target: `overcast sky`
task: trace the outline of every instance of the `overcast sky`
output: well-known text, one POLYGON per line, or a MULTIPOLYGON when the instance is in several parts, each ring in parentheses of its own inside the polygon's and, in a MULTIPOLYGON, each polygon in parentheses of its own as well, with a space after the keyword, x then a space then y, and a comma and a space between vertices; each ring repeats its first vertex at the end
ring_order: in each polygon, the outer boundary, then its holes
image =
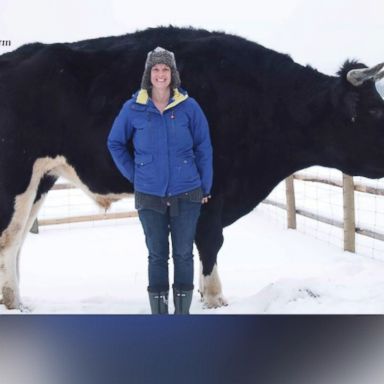
POLYGON ((263 0, 237 0, 231 1, 217 0, 155 0, 136 1, 122 0, 0 0, 0 40, 11 40, 11 47, 0 46, 0 54, 29 42, 39 41, 48 43, 55 42, 74 41, 95 37, 124 34, 140 29, 162 25, 191 26, 237 34, 284 53, 289 53, 294 60, 302 64, 309 64, 328 74, 333 74, 346 58, 357 58, 369 65, 373 65, 384 60, 384 0, 263 0))

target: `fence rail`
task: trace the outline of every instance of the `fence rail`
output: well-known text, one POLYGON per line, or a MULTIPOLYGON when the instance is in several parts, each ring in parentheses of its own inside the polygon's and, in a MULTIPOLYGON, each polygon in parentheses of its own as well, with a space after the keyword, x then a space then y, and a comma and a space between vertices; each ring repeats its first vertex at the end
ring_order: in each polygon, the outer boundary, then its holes
MULTIPOLYGON (((312 182, 316 182, 320 183, 338 187, 342 187, 343 183, 339 181, 335 180, 325 179, 320 177, 314 176, 310 176, 298 174, 294 174, 293 177, 296 181, 297 180, 312 182)), ((381 188, 373 187, 358 183, 354 182, 354 190, 359 192, 372 194, 375 195, 384 196, 384 188, 381 188)))
MULTIPOLYGON (((265 199, 262 203, 280 208, 287 211, 287 227, 293 229, 297 229, 297 221, 296 216, 299 215, 330 225, 343 229, 344 235, 344 250, 355 252, 356 233, 362 235, 378 240, 384 241, 384 234, 365 228, 357 227, 355 221, 355 211, 354 192, 356 191, 380 196, 384 196, 384 188, 373 187, 354 182, 353 177, 343 174, 343 181, 333 180, 311 175, 295 174, 288 177, 285 181, 286 204, 270 199, 265 199), (314 182, 329 185, 343 189, 343 220, 337 220, 302 209, 296 207, 294 180, 309 182, 314 182)), ((36 234, 39 226, 91 221, 108 220, 124 218, 137 217, 137 211, 127 211, 129 212, 108 213, 60 218, 36 220, 32 230, 36 234)), ((60 190, 75 189, 76 187, 69 183, 60 183, 53 186, 52 190, 60 190)))
MULTIPOLYGON (((137 211, 128 211, 124 212, 104 213, 98 214, 94 214, 74 216, 56 218, 48 219, 36 219, 33 224, 30 232, 37 234, 40 226, 67 224, 86 222, 93 221, 98 221, 118 219, 137 217, 138 216, 137 211)), ((70 183, 58 183, 53 186, 51 190, 64 190, 77 189, 77 187, 70 183)))
POLYGON ((74 216, 63 218, 46 219, 38 220, 38 226, 63 224, 74 223, 106 220, 119 219, 124 218, 137 217, 138 215, 136 211, 130 211, 128 212, 106 213, 102 214, 98 214, 78 216, 74 216))

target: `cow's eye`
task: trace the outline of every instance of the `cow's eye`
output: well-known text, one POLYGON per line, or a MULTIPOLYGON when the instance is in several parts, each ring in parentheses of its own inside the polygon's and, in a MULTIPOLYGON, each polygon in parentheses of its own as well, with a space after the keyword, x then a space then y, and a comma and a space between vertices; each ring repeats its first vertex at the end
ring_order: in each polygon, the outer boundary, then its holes
POLYGON ((382 118, 384 115, 384 110, 381 108, 373 108, 369 110, 369 114, 373 117, 376 118, 382 118))

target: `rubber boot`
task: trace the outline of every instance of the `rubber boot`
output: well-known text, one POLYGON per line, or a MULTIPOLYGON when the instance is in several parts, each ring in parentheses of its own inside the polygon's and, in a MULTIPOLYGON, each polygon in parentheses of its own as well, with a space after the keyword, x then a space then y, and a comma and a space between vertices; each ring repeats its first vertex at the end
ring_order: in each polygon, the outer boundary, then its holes
POLYGON ((173 294, 175 310, 174 314, 189 314, 189 310, 191 305, 193 293, 193 290, 181 290, 173 288, 173 294))
POLYGON ((165 291, 161 292, 148 292, 151 310, 152 315, 153 314, 168 314, 168 291, 165 291))

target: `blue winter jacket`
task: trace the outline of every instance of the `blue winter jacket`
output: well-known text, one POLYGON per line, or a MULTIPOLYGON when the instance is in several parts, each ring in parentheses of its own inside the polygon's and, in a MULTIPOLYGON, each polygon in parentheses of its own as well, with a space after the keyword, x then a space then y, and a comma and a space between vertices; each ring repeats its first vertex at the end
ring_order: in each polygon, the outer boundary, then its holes
POLYGON ((174 93, 162 115, 148 96, 147 91, 142 89, 136 93, 124 105, 114 122, 108 138, 108 148, 118 169, 127 179, 133 183, 136 191, 158 196, 172 196, 201 187, 204 195, 208 195, 211 189, 213 173, 212 166, 212 150, 207 120, 197 102, 181 89, 175 89, 174 93), (127 143, 132 138, 134 148, 134 159, 127 149, 127 143))

